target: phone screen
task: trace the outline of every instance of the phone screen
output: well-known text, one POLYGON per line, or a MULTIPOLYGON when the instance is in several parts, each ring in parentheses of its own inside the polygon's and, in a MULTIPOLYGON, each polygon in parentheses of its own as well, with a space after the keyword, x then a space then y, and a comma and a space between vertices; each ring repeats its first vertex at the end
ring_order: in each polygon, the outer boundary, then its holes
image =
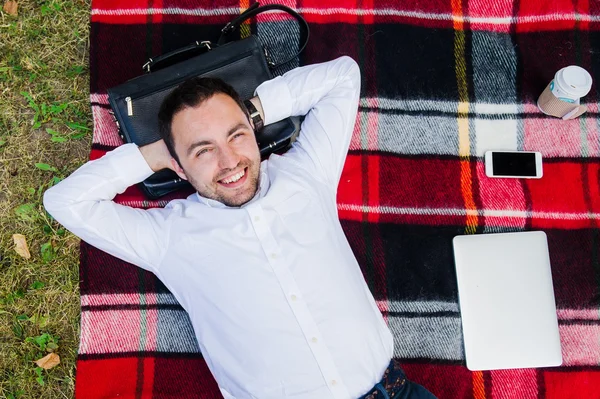
POLYGON ((512 153, 492 152, 492 158, 493 174, 500 176, 522 176, 535 177, 537 174, 535 153, 512 153))

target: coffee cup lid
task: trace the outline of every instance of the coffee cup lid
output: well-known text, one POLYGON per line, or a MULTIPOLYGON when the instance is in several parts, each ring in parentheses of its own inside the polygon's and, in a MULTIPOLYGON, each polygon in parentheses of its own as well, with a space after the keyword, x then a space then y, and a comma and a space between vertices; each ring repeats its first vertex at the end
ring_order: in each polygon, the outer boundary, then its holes
POLYGON ((592 77, 585 69, 575 65, 571 65, 558 71, 556 78, 558 84, 560 85, 561 89, 576 97, 582 97, 588 94, 591 88, 592 82, 592 77))

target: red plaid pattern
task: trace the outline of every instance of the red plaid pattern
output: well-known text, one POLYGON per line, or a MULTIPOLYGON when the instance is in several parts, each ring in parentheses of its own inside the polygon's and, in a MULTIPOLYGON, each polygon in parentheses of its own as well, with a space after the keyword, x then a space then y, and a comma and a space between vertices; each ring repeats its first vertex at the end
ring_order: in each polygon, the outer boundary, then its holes
MULTIPOLYGON (((573 63, 583 66, 596 78, 600 70, 600 4, 586 0, 529 1, 437 0, 413 1, 285 0, 285 4, 298 10, 311 24, 311 40, 298 64, 313 63, 348 54, 361 65, 363 80, 359 112, 349 154, 339 185, 338 206, 340 219, 366 279, 395 337, 395 358, 400 360, 408 378, 423 385, 440 398, 561 398, 600 398, 600 133, 597 85, 584 100, 590 111, 577 120, 563 121, 542 115, 535 106, 536 99, 558 69, 573 63), (543 229, 548 235, 564 362, 561 368, 469 372, 465 367, 451 240, 457 234, 543 229), (544 156, 544 177, 539 180, 498 180, 485 177, 482 154, 492 149, 541 151, 544 156)), ((187 315, 156 277, 82 243, 81 264, 82 323, 75 392, 78 398, 220 398, 219 391, 199 352, 187 315)), ((110 113, 105 90, 139 74, 146 59, 199 40, 215 40, 222 26, 250 5, 249 0, 128 0, 96 0, 92 1, 90 65, 94 135, 91 158, 97 158, 121 143, 110 113)), ((244 34, 255 33, 276 51, 298 42, 293 20, 273 12, 252 22, 244 34)), ((120 203, 143 208, 164 206, 168 200, 189 194, 179 193, 157 201, 146 201, 135 186, 115 198, 120 203)))

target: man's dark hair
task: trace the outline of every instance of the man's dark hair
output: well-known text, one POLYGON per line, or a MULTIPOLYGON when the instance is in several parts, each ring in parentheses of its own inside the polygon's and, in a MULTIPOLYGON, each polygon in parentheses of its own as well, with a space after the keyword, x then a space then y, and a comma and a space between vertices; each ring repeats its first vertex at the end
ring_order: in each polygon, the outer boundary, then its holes
POLYGON ((172 121, 175 114, 189 107, 196 107, 213 96, 219 93, 230 96, 239 106, 247 117, 248 112, 239 95, 232 86, 222 80, 217 78, 201 77, 194 77, 183 82, 164 99, 161 105, 158 116, 159 128, 159 132, 167 147, 172 157, 181 165, 179 158, 175 151, 174 141, 172 133, 172 121))

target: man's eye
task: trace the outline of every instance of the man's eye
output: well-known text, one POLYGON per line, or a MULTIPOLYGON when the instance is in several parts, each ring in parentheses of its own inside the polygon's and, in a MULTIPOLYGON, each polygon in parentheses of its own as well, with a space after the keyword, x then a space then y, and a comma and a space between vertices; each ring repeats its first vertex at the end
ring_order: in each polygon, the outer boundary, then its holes
POLYGON ((234 138, 238 138, 244 135, 244 133, 238 133, 234 135, 234 138))
POLYGON ((196 157, 198 157, 208 152, 210 150, 208 149, 203 149, 199 151, 196 155, 196 157))

